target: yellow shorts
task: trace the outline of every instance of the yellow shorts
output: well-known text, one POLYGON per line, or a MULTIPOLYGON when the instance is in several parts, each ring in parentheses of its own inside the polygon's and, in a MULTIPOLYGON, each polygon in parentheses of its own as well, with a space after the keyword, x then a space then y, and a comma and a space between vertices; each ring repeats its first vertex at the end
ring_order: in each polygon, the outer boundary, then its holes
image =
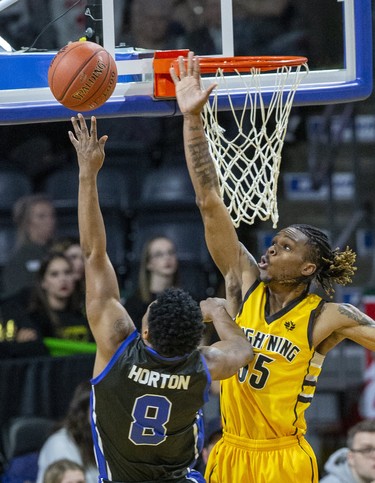
POLYGON ((224 433, 223 438, 215 445, 210 454, 205 473, 206 483, 318 483, 318 469, 315 454, 303 436, 290 436, 269 440, 251 440, 224 433))

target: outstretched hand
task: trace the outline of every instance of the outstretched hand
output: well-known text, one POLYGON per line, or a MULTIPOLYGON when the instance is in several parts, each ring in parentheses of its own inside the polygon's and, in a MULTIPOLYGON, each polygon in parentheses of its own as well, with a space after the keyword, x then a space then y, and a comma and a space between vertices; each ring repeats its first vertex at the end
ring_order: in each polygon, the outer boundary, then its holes
POLYGON ((176 96, 179 107, 182 114, 200 114, 211 93, 216 86, 215 83, 211 85, 205 90, 202 89, 200 72, 199 59, 195 57, 193 52, 188 52, 187 65, 185 67, 185 59, 181 56, 178 58, 179 76, 177 74, 173 66, 170 69, 170 73, 171 77, 174 82, 176 90, 176 96))
POLYGON ((89 131, 84 118, 82 114, 78 114, 77 117, 71 117, 75 135, 70 130, 68 134, 71 142, 76 150, 80 169, 98 172, 102 166, 104 161, 105 155, 104 149, 108 136, 104 135, 98 141, 97 134, 97 122, 94 116, 91 117, 91 126, 89 131))

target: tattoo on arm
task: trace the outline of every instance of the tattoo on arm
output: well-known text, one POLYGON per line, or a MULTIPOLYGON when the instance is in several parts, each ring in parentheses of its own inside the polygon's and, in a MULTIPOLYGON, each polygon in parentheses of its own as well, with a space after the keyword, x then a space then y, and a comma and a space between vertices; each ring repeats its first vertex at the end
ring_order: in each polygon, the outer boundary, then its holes
POLYGON ((373 320, 365 314, 355 307, 350 304, 340 304, 338 308, 339 313, 349 318, 358 323, 358 325, 371 327, 375 327, 375 321, 373 320))
POLYGON ((245 263, 249 265, 249 267, 252 267, 257 266, 257 262, 254 257, 241 242, 240 244, 241 258, 243 259, 245 263))
POLYGON ((206 139, 200 139, 193 140, 188 144, 188 148, 190 155, 193 169, 201 185, 211 188, 212 187, 216 187, 218 184, 217 173, 212 159, 209 153, 207 146, 206 139))
POLYGON ((249 253, 246 253, 246 256, 248 259, 250 267, 257 266, 257 263, 253 256, 249 253))

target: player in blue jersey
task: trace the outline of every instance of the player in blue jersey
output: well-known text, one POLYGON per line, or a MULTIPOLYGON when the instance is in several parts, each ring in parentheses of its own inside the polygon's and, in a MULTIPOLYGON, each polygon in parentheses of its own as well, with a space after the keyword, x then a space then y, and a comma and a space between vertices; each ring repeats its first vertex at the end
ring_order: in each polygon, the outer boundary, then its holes
POLYGON ((86 287, 86 310, 91 329, 97 344, 97 349, 92 382, 92 406, 91 411, 95 450, 101 481, 164 483, 204 482, 202 475, 193 469, 203 443, 201 408, 206 400, 211 380, 229 378, 252 359, 252 348, 242 332, 229 316, 223 299, 209 299, 201 302, 201 307, 185 292, 179 289, 169 289, 160 295, 148 308, 143 320, 141 333, 136 332, 133 322, 121 303, 116 274, 106 252, 106 234, 98 198, 97 177, 105 159, 104 148, 108 136, 102 136, 98 141, 96 119, 92 116, 90 131, 82 115, 78 114, 72 121, 74 132, 69 132, 70 139, 77 152, 79 168, 79 183, 78 210, 80 239, 85 261, 86 287), (221 340, 209 347, 199 347, 203 331, 203 318, 213 322, 221 340))

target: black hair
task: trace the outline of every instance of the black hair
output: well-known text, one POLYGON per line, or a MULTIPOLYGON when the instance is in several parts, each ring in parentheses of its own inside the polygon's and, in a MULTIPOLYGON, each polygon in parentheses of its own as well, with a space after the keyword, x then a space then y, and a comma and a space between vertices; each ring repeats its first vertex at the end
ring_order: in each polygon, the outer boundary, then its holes
MULTIPOLYGON (((54 330, 60 327, 61 323, 58 315, 52 309, 48 301, 45 291, 42 286, 45 275, 52 262, 59 259, 65 260, 73 272, 72 264, 71 262, 64 253, 51 251, 41 260, 41 266, 36 274, 34 286, 31 291, 28 307, 28 312, 38 312, 46 314, 51 322, 54 330)), ((79 292, 75 289, 67 301, 66 309, 77 314, 82 312, 81 309, 81 301, 79 292)))
POLYGON ((181 356, 191 352, 198 347, 203 334, 204 326, 201 310, 197 302, 185 290, 174 288, 167 289, 158 296, 155 302, 150 305, 148 320, 149 340, 153 348, 162 355, 168 357, 181 356))
POLYGON ((348 247, 342 252, 339 248, 333 249, 331 248, 328 237, 324 232, 312 226, 305 224, 294 224, 289 226, 296 229, 307 237, 310 248, 309 253, 309 257, 312 262, 316 264, 317 269, 311 278, 316 280, 327 294, 331 296, 334 291, 333 284, 346 285, 352 282, 352 277, 357 268, 354 265, 356 258, 356 254, 348 247))

